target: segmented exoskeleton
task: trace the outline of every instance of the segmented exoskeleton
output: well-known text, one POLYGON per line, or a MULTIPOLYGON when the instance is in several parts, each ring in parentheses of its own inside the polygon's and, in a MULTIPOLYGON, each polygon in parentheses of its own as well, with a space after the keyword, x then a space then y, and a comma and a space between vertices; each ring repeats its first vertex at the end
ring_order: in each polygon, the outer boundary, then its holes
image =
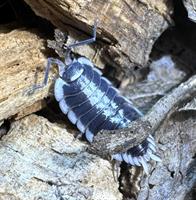
MULTIPOLYGON (((56 63, 59 69, 59 77, 56 81, 54 90, 55 96, 63 113, 67 115, 70 121, 75 124, 82 134, 85 134, 86 138, 89 142, 93 142, 93 137, 101 130, 113 130, 126 127, 134 120, 135 120, 143 115, 138 109, 133 106, 132 102, 120 95, 119 91, 115 88, 112 85, 101 73, 98 69, 94 67, 93 63, 85 57, 71 59, 69 49, 64 63, 58 59, 48 58, 48 63, 46 69, 45 78, 43 84, 37 87, 42 87, 47 84, 48 75, 51 64, 56 63)), ((146 162, 150 160, 151 158, 157 161, 161 160, 153 153, 156 152, 156 146, 153 138, 150 134, 149 137, 143 141, 140 145, 131 148, 126 152, 113 155, 112 158, 119 161, 124 161, 129 164, 139 166, 143 166, 145 171, 147 172, 147 167, 146 162)), ((96 24, 95 22, 93 34, 93 38, 69 46, 68 48, 90 43, 96 40, 96 24)))

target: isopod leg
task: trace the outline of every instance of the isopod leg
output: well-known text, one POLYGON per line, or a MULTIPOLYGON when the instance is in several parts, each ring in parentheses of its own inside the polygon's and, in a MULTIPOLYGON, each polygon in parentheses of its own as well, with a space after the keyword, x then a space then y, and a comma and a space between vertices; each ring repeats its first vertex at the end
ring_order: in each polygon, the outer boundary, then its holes
POLYGON ((47 61, 47 63, 45 71, 44 79, 42 83, 43 84, 34 85, 33 87, 33 91, 38 90, 36 89, 40 89, 47 85, 49 74, 49 72, 51 68, 52 64, 54 64, 58 65, 59 71, 59 75, 62 76, 65 69, 65 66, 63 62, 57 59, 53 58, 48 58, 47 61))

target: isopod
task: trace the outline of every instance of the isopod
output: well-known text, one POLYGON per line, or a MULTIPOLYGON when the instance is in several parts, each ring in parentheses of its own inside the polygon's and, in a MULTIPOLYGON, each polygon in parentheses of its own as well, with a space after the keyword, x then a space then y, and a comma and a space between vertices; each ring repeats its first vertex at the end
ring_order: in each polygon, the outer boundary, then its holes
MULTIPOLYGON (((82 57, 71 59, 70 54, 70 49, 74 47, 94 42, 96 38, 96 30, 97 24, 95 21, 93 32, 93 37, 87 40, 76 43, 68 46, 67 55, 64 62, 53 58, 48 58, 43 84, 35 88, 43 88, 47 83, 48 75, 51 64, 57 64, 59 69, 59 76, 55 82, 54 93, 56 99, 62 112, 67 115, 71 123, 75 124, 81 133, 85 135, 86 138, 90 143, 93 142, 93 137, 101 130, 113 130, 127 127, 128 124, 142 116, 142 114, 133 104, 133 103, 126 98, 120 95, 119 91, 114 87, 109 80, 102 76, 102 73, 93 64, 89 59, 82 57)), ((160 158, 154 154, 156 151, 156 145, 153 137, 150 134, 141 144, 130 149, 126 152, 112 155, 113 159, 126 162, 128 164, 138 166, 143 166, 146 173, 148 172, 147 163, 151 158, 156 161, 160 161, 160 158)))

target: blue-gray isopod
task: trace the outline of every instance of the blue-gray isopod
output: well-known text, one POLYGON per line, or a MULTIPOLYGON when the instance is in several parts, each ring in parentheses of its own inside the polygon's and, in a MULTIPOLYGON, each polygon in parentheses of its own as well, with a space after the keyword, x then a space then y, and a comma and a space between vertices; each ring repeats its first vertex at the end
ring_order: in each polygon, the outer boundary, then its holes
MULTIPOLYGON (((87 140, 92 143, 93 137, 101 130, 112 130, 127 127, 130 122, 142 116, 142 113, 136 108, 133 105, 129 100, 122 96, 120 94, 118 90, 112 86, 111 82, 109 82, 93 64, 90 60, 84 57, 81 57, 77 59, 71 59, 68 53, 64 63, 58 59, 48 58, 48 63, 46 69, 45 77, 43 85, 38 87, 43 87, 47 82, 49 69, 52 63, 57 64, 59 69, 59 78, 56 79, 54 91, 56 99, 59 103, 60 108, 64 114, 66 114, 71 122, 76 125, 80 132, 85 135, 87 140)), ((141 143, 141 144, 130 149, 126 152, 113 155, 112 158, 119 161, 124 161, 129 164, 138 166, 142 166, 147 173, 147 166, 146 162, 152 159, 159 161, 160 159, 153 153, 157 151, 154 139, 151 135, 141 143)), ((69 48, 89 43, 95 40, 96 34, 96 25, 95 23, 94 32, 94 37, 88 40, 77 43, 69 46, 69 48)))
MULTIPOLYGON (((87 58, 81 57, 75 60, 68 66, 64 67, 64 71, 61 72, 60 77, 56 81, 54 90, 56 99, 59 103, 59 105, 63 113, 67 115, 70 121, 77 126, 81 133, 85 134, 86 138, 89 142, 93 142, 93 136, 101 130, 112 130, 127 127, 130 122, 142 116, 142 113, 134 107, 132 103, 127 99, 119 94, 119 91, 115 88, 112 85, 106 78, 101 76, 101 74, 87 58)), ((125 153, 113 155, 113 159, 126 162, 132 165, 143 166, 146 172, 147 170, 146 162, 151 159, 158 160, 160 159, 152 153, 156 152, 154 138, 150 136, 138 146, 131 148, 125 153)))

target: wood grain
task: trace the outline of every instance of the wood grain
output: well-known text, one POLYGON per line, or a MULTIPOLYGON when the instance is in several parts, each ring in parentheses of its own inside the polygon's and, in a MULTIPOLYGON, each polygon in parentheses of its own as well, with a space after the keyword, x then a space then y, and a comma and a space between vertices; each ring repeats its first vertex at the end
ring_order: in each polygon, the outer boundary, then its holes
MULTIPOLYGON (((1 90, 0 98, 0 120, 5 119, 12 117, 17 118, 17 113, 19 113, 20 117, 25 116, 25 115, 36 111, 40 109, 44 106, 43 98, 49 95, 49 87, 51 86, 51 82, 42 90, 36 92, 35 94, 31 95, 28 94, 28 90, 35 84, 35 81, 40 82, 42 81, 43 77, 44 70, 46 62, 45 47, 45 40, 41 38, 36 30, 16 29, 16 30, 0 33, 0 49, 1 47, 0 56, 0 92, 1 90), (29 111, 25 111, 26 108, 29 111), (40 73, 41 70, 43 73, 40 73)), ((2 30, 4 30, 2 26, 2 30)))
POLYGON ((146 65, 153 45, 156 40, 161 34, 171 24, 171 20, 170 16, 172 12, 171 2, 167 0, 162 0, 158 1, 152 0, 122 0, 113 0, 109 1, 99 0, 92 0, 88 1, 82 0, 44 0, 40 1, 26 0, 24 1, 29 4, 36 14, 47 19, 57 27, 70 33, 73 32, 80 38, 81 32, 75 33, 79 30, 87 34, 91 34, 92 26, 95 19, 99 19, 98 30, 98 39, 102 44, 100 56, 109 64, 116 68, 118 72, 118 78, 125 77, 129 77, 135 66, 142 67, 146 65))

